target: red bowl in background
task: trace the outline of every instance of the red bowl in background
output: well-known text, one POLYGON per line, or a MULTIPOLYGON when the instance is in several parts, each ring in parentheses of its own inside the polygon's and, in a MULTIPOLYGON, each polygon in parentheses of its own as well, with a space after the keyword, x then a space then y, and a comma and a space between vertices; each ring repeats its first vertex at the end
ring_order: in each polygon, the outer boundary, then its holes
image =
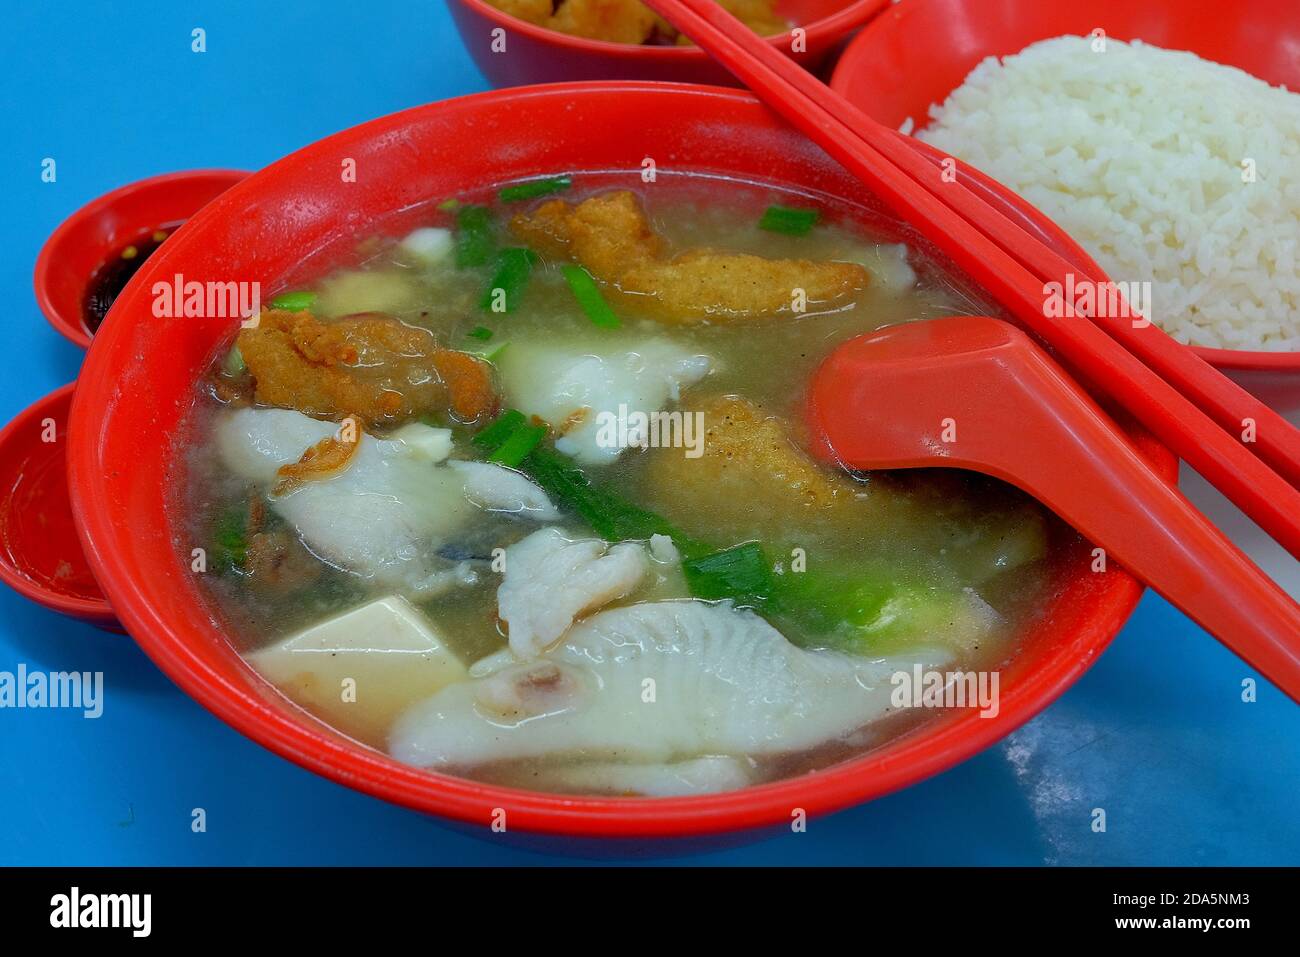
POLYGON ((52 326, 62 335, 86 349, 92 336, 84 321, 83 307, 87 288, 95 272, 126 243, 156 228, 184 222, 215 197, 247 176, 247 172, 228 170, 195 170, 164 174, 127 184, 93 200, 73 213, 51 234, 38 255, 33 279, 37 304, 52 326))
MULTIPOLYGON (((1088 35, 1098 29, 1121 42, 1139 39, 1161 47, 1190 51, 1206 59, 1237 67, 1271 84, 1300 90, 1300 20, 1294 0, 1255 0, 1226 10, 1221 0, 1092 0, 1070 4, 1043 3, 1039 0, 907 0, 874 19, 851 41, 833 72, 831 86, 872 117, 895 129, 911 118, 919 129, 927 125, 929 105, 942 103, 984 58, 1013 55, 1032 43, 1065 34, 1088 35)), ((1196 354, 1282 413, 1300 408, 1300 352, 1269 352, 1193 347, 1196 354)))
MULTIPOLYGON (((576 37, 520 20, 480 0, 448 0, 450 11, 469 53, 486 78, 496 87, 579 80, 634 79, 739 85, 737 80, 699 48, 625 44, 576 37), (493 44, 504 40, 505 51, 494 53, 493 44)), ((888 6, 891 0, 776 0, 775 11, 806 31, 804 50, 793 52, 789 33, 768 38, 769 43, 809 69, 814 71, 859 27, 888 6)))
MULTIPOLYGON (((175 442, 198 379, 219 344, 231 336, 239 319, 151 321, 151 283, 178 273, 198 281, 250 281, 273 289, 311 253, 313 272, 352 259, 356 236, 379 226, 397 232, 420 222, 418 205, 521 177, 587 170, 638 170, 646 152, 673 157, 675 169, 788 185, 876 210, 877 204, 852 177, 745 92, 697 86, 607 82, 497 91, 429 105, 366 123, 316 143, 254 174, 209 205, 146 263, 90 349, 74 398, 69 451, 70 487, 75 515, 90 564, 123 623, 146 653, 185 691, 234 728, 289 759, 352 788, 475 827, 487 828, 504 809, 509 831, 596 838, 689 837, 788 824, 795 808, 815 816, 877 797, 943 770, 997 741, 1054 700, 1088 668, 1124 623, 1142 591, 1137 581, 1118 568, 1094 574, 1087 543, 1063 541, 1054 553, 1055 588, 1023 635, 1021 649, 1001 670, 1000 713, 987 720, 968 710, 944 714, 862 756, 816 773, 734 792, 686 798, 627 799, 533 793, 410 768, 343 736, 291 704, 241 660, 197 592, 170 492, 179 474, 175 442), (346 156, 370 172, 362 180, 341 187, 337 169, 346 156)), ((1176 463, 1165 448, 1135 432, 1141 451, 1171 481, 1176 463)))
POLYGON ((116 628, 116 619, 93 576, 83 552, 74 521, 67 488, 66 453, 68 442, 68 415, 75 383, 70 383, 45 396, 20 413, 0 431, 0 580, 27 598, 56 612, 103 627, 116 628))

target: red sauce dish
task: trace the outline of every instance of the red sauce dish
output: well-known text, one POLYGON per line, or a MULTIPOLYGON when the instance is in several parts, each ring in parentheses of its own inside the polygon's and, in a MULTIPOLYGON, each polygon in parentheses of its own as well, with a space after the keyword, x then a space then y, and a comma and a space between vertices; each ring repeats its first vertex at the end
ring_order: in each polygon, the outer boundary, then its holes
MULTIPOLYGON (((1136 4, 1128 0, 1094 0, 1085 4, 1042 3, 1037 0, 909 0, 881 14, 856 36, 837 63, 830 85, 873 118, 896 129, 910 117, 921 128, 927 123, 929 105, 943 102, 984 58, 1013 55, 1032 43, 1067 34, 1087 36, 1100 29, 1109 37, 1125 42, 1137 39, 1165 48, 1190 51, 1205 59, 1241 69, 1273 85, 1300 90, 1300 22, 1293 0, 1256 0, 1224 18, 1222 5, 1214 0, 1163 0, 1136 4)), ((1192 346, 1195 353, 1280 412, 1300 409, 1300 353, 1235 350, 1192 346)))
MULTIPOLYGON (((732 75, 697 47, 616 43, 573 36, 518 19, 481 0, 449 0, 449 7, 467 49, 486 78, 496 87, 579 80, 636 79, 739 85, 732 75)), ((775 12, 805 31, 803 49, 795 51, 788 34, 771 37, 768 42, 812 71, 820 67, 853 32, 888 6, 891 0, 777 0, 775 12)))
POLYGON ((93 333, 87 321, 85 303, 95 281, 121 262, 123 253, 135 249, 134 262, 144 260, 155 232, 162 231, 168 236, 207 203, 249 174, 238 170, 196 170, 164 174, 124 185, 82 206, 55 229, 39 253, 34 274, 36 302, 52 326, 67 339, 88 349, 93 333))
MULTIPOLYGON (((814 774, 727 793, 685 798, 612 798, 535 793, 409 768, 336 732, 288 702, 241 660, 200 598, 187 559, 173 541, 182 524, 170 490, 178 474, 176 441, 198 377, 239 319, 152 321, 150 286, 177 273, 196 279, 258 281, 269 289, 309 253, 322 269, 351 256, 355 236, 399 209, 521 177, 585 170, 637 169, 648 152, 676 169, 789 185, 870 205, 861 185, 746 93, 702 86, 603 82, 493 92, 429 105, 363 124, 316 143, 254 174, 211 203, 149 261, 124 293, 87 357, 72 409, 69 457, 72 504, 91 568, 124 625, 147 654, 187 693, 246 736, 317 773, 381 798, 487 831, 504 809, 509 831, 581 838, 687 838, 789 824, 796 809, 821 815, 883 795, 926 778, 986 748, 1037 714, 1089 668, 1127 619, 1142 589, 1120 568, 1094 574, 1089 546, 1075 540, 1058 543, 1053 571, 1057 586, 1023 634, 1018 652, 1002 669, 1000 711, 988 719, 968 710, 944 713, 866 754, 814 774), (350 157, 369 174, 340 189, 340 161, 350 157)), ((1136 433, 1140 448, 1161 474, 1172 480, 1176 464, 1166 449, 1136 433)))

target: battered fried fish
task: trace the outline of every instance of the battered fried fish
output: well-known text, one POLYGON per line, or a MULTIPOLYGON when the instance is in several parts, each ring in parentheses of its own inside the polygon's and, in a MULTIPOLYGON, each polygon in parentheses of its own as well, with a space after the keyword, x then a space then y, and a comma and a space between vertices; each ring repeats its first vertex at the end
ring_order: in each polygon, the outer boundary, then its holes
POLYGON ((645 42, 656 26, 656 15, 638 0, 564 0, 545 25, 551 28, 571 35, 620 43, 637 44, 645 42))
POLYGON ((648 506, 674 516, 689 534, 712 534, 714 538, 738 541, 771 536, 774 516, 794 530, 814 527, 820 520, 828 524, 846 519, 849 507, 855 506, 854 519, 862 520, 864 488, 842 475, 822 468, 795 444, 781 423, 747 400, 734 396, 719 396, 696 408, 703 413, 704 436, 702 457, 687 459, 678 448, 650 449, 643 481, 648 506), (700 514, 707 515, 707 523, 696 529, 691 516, 678 514, 673 501, 681 497, 707 504, 700 514))
POLYGON ((264 311, 257 326, 242 330, 236 342, 253 380, 257 402, 319 416, 356 416, 365 426, 392 425, 419 414, 448 412, 459 421, 473 423, 495 411, 497 400, 487 365, 469 354, 441 348, 428 330, 408 326, 385 314, 366 313, 323 324, 307 311, 264 311))
POLYGON ((630 191, 617 191, 589 198, 575 206, 558 199, 544 203, 533 212, 517 214, 509 224, 516 237, 544 255, 576 261, 623 296, 632 297, 666 322, 688 323, 706 320, 725 321, 795 313, 796 290, 801 290, 810 311, 838 307, 867 285, 870 277, 863 267, 854 263, 765 258, 749 254, 697 248, 669 258, 664 240, 653 231, 638 201, 630 191))

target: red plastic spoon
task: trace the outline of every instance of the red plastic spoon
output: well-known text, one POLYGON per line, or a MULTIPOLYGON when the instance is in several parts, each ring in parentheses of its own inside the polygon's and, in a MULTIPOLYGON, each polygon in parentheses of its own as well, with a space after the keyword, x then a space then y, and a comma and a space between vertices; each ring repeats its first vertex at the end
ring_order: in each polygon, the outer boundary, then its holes
POLYGON ((1262 673, 1300 703, 1300 608, 1180 494, 1151 470, 1102 409, 1040 348, 1011 324, 988 317, 950 317, 889 327, 842 344, 823 364, 811 381, 808 416, 822 453, 854 469, 958 467, 993 475, 1029 492, 1262 673))

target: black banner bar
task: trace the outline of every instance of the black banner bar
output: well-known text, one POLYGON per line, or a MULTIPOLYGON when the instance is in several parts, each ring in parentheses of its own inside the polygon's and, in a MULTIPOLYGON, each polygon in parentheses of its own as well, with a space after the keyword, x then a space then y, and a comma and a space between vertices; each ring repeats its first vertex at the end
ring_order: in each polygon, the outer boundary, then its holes
POLYGON ((992 928, 1052 927, 1064 936, 1201 937, 1228 942, 1256 930, 1279 932, 1294 922, 1296 871, 1285 869, 759 869, 548 867, 536 873, 495 869, 207 869, 45 868, 0 870, 0 922, 8 942, 76 934, 83 943, 96 939, 223 942, 274 941, 334 944, 383 932, 431 933, 446 946, 472 932, 527 930, 591 940, 590 929, 616 918, 627 929, 704 919, 744 929, 779 922, 829 922, 818 934, 851 927, 910 928, 927 940, 977 941, 992 928))

